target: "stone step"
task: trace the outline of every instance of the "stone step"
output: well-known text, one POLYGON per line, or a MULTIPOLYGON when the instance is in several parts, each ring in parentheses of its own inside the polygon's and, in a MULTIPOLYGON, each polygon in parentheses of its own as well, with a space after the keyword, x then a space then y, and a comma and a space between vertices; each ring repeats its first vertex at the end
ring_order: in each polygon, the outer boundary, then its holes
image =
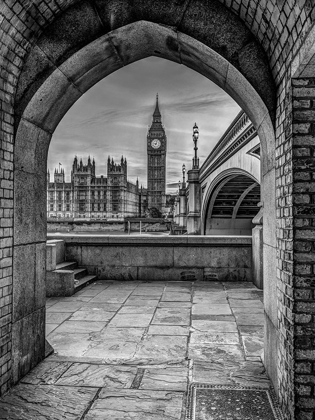
POLYGON ((88 274, 87 271, 87 269, 83 267, 79 267, 75 269, 74 270, 74 277, 77 281, 78 280, 84 277, 88 274))
POLYGON ((92 282, 96 280, 96 276, 94 275, 87 275, 77 280, 76 278, 74 285, 74 293, 78 292, 80 290, 92 282))
POLYGON ((77 267, 77 262, 63 262, 56 265, 56 270, 75 270, 77 267))

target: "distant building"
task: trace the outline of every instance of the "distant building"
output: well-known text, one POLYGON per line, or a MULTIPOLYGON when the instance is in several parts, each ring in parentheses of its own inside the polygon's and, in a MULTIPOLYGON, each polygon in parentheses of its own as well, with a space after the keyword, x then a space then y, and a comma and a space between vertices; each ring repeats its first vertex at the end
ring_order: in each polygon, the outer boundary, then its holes
POLYGON ((107 166, 107 177, 95 175, 95 161, 88 158, 88 162, 85 166, 81 159, 79 164, 76 156, 72 165, 71 177, 71 182, 65 182, 65 174, 63 169, 55 170, 53 182, 51 182, 49 171, 47 175, 48 188, 47 191, 47 214, 48 218, 75 218, 96 219, 108 219, 140 216, 145 212, 147 200, 146 190, 139 186, 138 180, 135 185, 127 180, 127 160, 122 157, 119 165, 108 157, 107 166))
POLYGON ((65 182, 65 174, 63 169, 55 169, 53 181, 51 183, 49 171, 47 175, 48 190, 47 207, 47 218, 70 218, 105 219, 131 217, 143 217, 148 208, 157 208, 162 214, 170 213, 173 206, 172 195, 166 193, 166 161, 167 139, 159 108, 158 96, 157 94, 152 123, 147 134, 147 189, 140 187, 138 181, 134 184, 127 180, 127 160, 122 157, 118 165, 109 157, 107 163, 107 177, 102 176, 96 177, 95 172, 95 161, 88 158, 88 163, 85 165, 75 157, 71 173, 71 182, 65 182))

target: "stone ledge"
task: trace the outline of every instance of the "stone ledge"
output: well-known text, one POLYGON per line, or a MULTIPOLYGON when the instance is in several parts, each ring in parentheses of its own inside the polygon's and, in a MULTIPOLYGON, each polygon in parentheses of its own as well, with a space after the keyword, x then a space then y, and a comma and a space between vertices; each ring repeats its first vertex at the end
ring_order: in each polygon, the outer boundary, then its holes
POLYGON ((192 246, 205 247, 252 247, 252 236, 202 236, 194 235, 172 236, 165 236, 145 235, 141 236, 101 235, 79 235, 63 234, 61 235, 48 235, 46 239, 51 240, 55 239, 62 240, 69 244, 75 245, 112 246, 133 246, 178 247, 192 246))

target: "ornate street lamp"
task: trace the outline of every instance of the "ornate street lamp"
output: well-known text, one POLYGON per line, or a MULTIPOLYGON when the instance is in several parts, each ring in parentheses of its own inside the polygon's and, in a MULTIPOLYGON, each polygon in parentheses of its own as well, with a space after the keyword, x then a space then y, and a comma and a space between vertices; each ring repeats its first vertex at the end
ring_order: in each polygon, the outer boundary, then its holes
POLYGON ((193 128, 193 136, 194 148, 195 154, 193 160, 193 169, 199 169, 199 159, 197 156, 197 149, 198 151, 197 143, 199 136, 199 130, 197 125, 196 122, 193 128))
POLYGON ((185 175, 186 169, 185 164, 182 165, 182 169, 183 179, 182 188, 186 188, 185 175))

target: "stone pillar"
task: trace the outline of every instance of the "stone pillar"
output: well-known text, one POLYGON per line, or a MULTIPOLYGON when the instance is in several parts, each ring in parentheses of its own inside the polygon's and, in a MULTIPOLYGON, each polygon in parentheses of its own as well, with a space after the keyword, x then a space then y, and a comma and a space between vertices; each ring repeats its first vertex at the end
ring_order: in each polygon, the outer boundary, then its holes
POLYGON ((179 196, 176 196, 175 203, 175 213, 174 220, 175 224, 179 225, 179 221, 180 207, 180 200, 179 196))
POLYGON ((256 225, 252 230, 252 264, 253 278, 253 282, 259 289, 263 289, 263 211, 262 206, 259 211, 252 221, 256 225))
POLYGON ((199 181, 199 169, 193 169, 188 171, 189 193, 189 212, 187 216, 187 234, 201 235, 201 189, 199 181))
POLYGON ((179 226, 184 227, 186 227, 187 222, 186 218, 187 214, 187 205, 186 188, 182 188, 179 192, 179 226))

